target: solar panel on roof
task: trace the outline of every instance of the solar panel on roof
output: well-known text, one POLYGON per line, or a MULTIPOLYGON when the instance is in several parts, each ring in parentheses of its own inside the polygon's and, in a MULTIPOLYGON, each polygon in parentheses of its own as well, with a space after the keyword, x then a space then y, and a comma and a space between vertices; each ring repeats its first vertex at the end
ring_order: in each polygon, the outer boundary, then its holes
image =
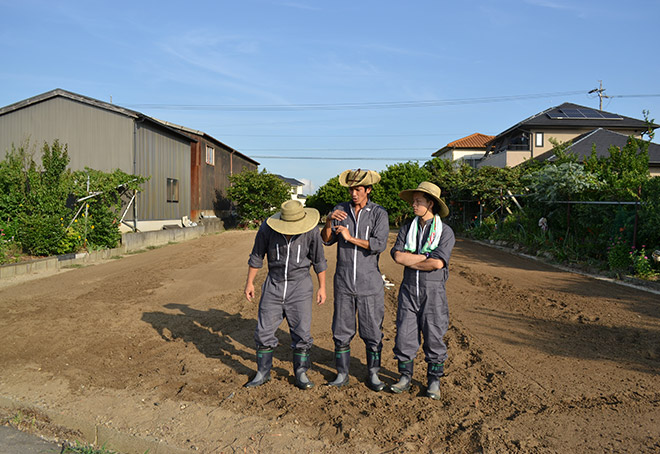
POLYGON ((607 112, 600 112, 604 119, 615 119, 619 120, 623 119, 622 117, 616 114, 611 113, 607 112))
POLYGON ((620 120, 623 118, 616 114, 585 108, 565 108, 547 113, 548 117, 552 119, 613 119, 620 120))
POLYGON ((604 118, 603 117, 600 112, 593 110, 589 110, 581 109, 582 114, 587 118, 596 119, 604 118))
POLYGON ((571 109, 566 108, 568 109, 560 109, 563 114, 564 114, 566 118, 584 118, 584 116, 579 109, 569 108, 571 109))

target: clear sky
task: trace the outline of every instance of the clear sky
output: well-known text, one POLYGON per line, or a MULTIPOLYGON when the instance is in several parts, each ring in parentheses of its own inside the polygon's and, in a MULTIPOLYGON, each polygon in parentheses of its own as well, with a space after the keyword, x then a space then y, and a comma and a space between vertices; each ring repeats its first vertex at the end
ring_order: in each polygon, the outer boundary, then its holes
POLYGON ((267 171, 310 182, 313 191, 346 168, 382 169, 401 160, 428 160, 433 152, 452 141, 476 132, 494 135, 537 112, 567 102, 598 108, 598 97, 587 93, 602 81, 605 90, 604 110, 642 119, 645 108, 660 123, 660 63, 656 54, 660 36, 660 0, 490 0, 444 1, 342 0, 122 1, 72 1, 0 0, 0 107, 58 88, 133 109, 157 118, 201 130, 260 162, 267 171))

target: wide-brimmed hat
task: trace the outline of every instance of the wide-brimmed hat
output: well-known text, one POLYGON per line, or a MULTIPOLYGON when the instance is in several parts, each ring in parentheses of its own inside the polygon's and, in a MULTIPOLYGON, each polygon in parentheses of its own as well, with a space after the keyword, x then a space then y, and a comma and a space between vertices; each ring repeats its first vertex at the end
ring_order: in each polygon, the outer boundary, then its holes
POLYGON ((266 220, 267 224, 275 231, 286 235, 295 235, 304 233, 311 230, 318 225, 320 217, 318 210, 311 208, 305 208, 301 202, 296 200, 288 200, 281 204, 281 210, 266 220))
POLYGON ((438 186, 425 180, 424 182, 420 183, 416 189, 404 190, 399 193, 400 198, 401 198, 409 203, 412 203, 414 192, 422 192, 430 196, 440 208, 438 213, 440 217, 445 217, 449 214, 449 210, 444 201, 440 198, 441 190, 438 186))
POLYGON ((370 170, 357 169, 357 170, 350 169, 343 172, 339 175, 339 184, 345 187, 370 186, 379 182, 381 178, 377 172, 370 170))

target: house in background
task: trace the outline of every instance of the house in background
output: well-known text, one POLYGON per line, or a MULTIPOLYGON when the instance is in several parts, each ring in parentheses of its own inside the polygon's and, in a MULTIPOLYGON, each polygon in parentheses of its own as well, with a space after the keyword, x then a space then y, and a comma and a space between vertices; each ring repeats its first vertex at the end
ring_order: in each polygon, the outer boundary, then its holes
MULTIPOLYGON (((550 139, 554 139, 560 143, 572 140, 579 136, 601 128, 627 136, 639 137, 649 129, 645 121, 632 118, 570 103, 565 103, 536 114, 520 122, 496 136, 486 144, 487 149, 484 157, 477 166, 512 167, 518 165, 526 160, 536 158, 554 147, 550 139)), ((655 129, 659 125, 651 125, 655 129)))
POLYGON ((286 183, 291 187, 291 199, 295 200, 299 200, 304 206, 306 201, 306 196, 302 192, 305 185, 304 183, 300 181, 293 178, 285 177, 277 174, 273 174, 279 178, 286 183))
POLYGON ((137 195, 134 210, 127 215, 128 225, 143 231, 160 229, 169 224, 181 224, 184 217, 195 219, 204 212, 214 212, 215 189, 222 191, 228 183, 228 175, 246 168, 256 168, 257 163, 204 133, 170 125, 135 111, 60 89, 55 89, 0 109, 0 157, 13 147, 19 147, 29 142, 30 149, 40 150, 44 142, 51 144, 55 139, 67 145, 71 170, 82 170, 86 167, 107 172, 119 169, 129 174, 141 175, 150 178, 137 195))
MULTIPOLYGON (((598 157, 610 157, 609 150, 611 146, 622 148, 626 146, 629 136, 601 128, 594 130, 576 137, 572 140, 570 145, 566 148, 565 152, 577 156, 580 162, 591 156, 593 149, 598 157)), ((648 146, 649 164, 649 170, 652 177, 660 176, 660 145, 652 142, 648 146)), ((556 159, 553 149, 535 158, 541 161, 552 161, 556 159)))
POLYGON ((486 143, 496 137, 477 133, 462 138, 451 142, 444 147, 433 153, 432 156, 451 161, 463 162, 476 169, 478 163, 483 157, 486 151, 486 143))
POLYGON ((191 145, 191 210, 190 219, 194 222, 198 222, 201 218, 222 217, 231 209, 230 202, 226 197, 226 191, 230 184, 229 177, 245 170, 249 171, 256 170, 259 163, 225 144, 217 139, 201 131, 159 120, 164 124, 173 129, 178 131, 195 140, 191 145))

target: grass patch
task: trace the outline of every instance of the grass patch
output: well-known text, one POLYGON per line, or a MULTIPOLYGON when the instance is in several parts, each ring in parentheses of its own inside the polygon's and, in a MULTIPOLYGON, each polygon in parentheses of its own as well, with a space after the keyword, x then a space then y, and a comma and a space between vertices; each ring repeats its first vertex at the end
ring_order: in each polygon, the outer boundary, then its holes
POLYGON ((110 258, 111 260, 115 260, 122 259, 123 257, 119 255, 114 255, 116 256, 111 256, 110 258))
MULTIPOLYGON (((92 446, 81 444, 77 442, 74 446, 65 447, 61 454, 120 454, 115 451, 110 450, 104 446, 100 448, 96 448, 92 446)), ((144 454, 148 454, 150 450, 146 450, 144 454)))
POLYGON ((62 452, 62 454, 119 454, 114 451, 108 450, 104 445, 100 448, 95 448, 91 446, 81 444, 77 442, 74 446, 66 447, 62 452))
POLYGON ((61 267, 64 269, 75 269, 84 267, 86 265, 80 264, 72 264, 61 267))
POLYGON ((143 253, 147 251, 147 249, 140 249, 136 250, 130 251, 125 254, 129 255, 133 255, 143 253))

